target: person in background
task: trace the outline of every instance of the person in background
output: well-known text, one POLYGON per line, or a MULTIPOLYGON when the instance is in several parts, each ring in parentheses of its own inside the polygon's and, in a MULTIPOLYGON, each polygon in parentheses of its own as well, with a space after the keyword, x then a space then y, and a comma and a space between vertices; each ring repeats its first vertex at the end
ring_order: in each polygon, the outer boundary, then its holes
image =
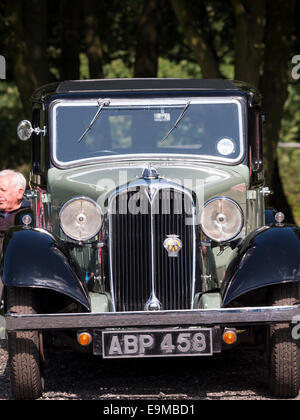
MULTIPOLYGON (((30 206, 30 203, 24 198, 24 194, 26 187, 26 179, 21 173, 10 169, 0 171, 0 259, 2 256, 2 249, 4 236, 7 230, 14 226, 15 221, 15 217, 20 210, 30 206)), ((0 301, 1 299, 3 285, 0 277, 0 301)))

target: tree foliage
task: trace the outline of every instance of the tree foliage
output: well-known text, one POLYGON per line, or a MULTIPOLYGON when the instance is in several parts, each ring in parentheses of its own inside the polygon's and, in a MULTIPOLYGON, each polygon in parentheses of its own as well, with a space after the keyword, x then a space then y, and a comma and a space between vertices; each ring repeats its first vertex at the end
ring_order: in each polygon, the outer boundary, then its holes
POLYGON ((0 6, 0 52, 7 59, 7 82, 1 81, 0 114, 0 123, 2 134, 2 152, 0 158, 0 167, 11 165, 13 155, 15 166, 23 165, 28 158, 29 150, 16 146, 14 130, 19 117, 30 118, 30 95, 38 86, 56 80, 86 78, 119 77, 182 77, 233 78, 247 82, 259 87, 263 95, 265 112, 267 117, 264 131, 266 179, 268 185, 275 191, 272 204, 282 209, 292 219, 279 174, 278 150, 277 144, 281 134, 290 138, 293 132, 293 141, 299 141, 299 130, 293 126, 299 119, 299 90, 295 81, 291 79, 291 57, 300 52, 299 28, 296 24, 296 17, 300 7, 298 0, 200 0, 196 2, 187 0, 84 0, 2 0, 0 6))

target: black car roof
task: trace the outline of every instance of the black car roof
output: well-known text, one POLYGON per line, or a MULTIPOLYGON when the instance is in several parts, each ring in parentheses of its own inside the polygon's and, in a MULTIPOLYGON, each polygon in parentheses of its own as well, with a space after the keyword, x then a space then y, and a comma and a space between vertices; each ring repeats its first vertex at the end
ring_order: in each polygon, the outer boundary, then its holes
POLYGON ((69 81, 65 81, 59 84, 57 89, 57 93, 61 93, 83 91, 107 91, 124 90, 128 91, 133 90, 133 91, 158 90, 235 90, 237 89, 233 82, 229 80, 215 79, 161 79, 152 78, 148 79, 113 79, 91 80, 69 81))
POLYGON ((256 98, 255 103, 260 102, 260 94, 256 89, 246 83, 222 79, 178 79, 146 78, 132 79, 128 78, 126 79, 106 79, 84 80, 70 80, 48 84, 36 90, 32 96, 34 102, 43 100, 53 95, 60 94, 110 92, 151 92, 160 91, 179 92, 190 91, 214 94, 228 94, 231 92, 236 95, 239 92, 246 94, 252 99, 256 98))

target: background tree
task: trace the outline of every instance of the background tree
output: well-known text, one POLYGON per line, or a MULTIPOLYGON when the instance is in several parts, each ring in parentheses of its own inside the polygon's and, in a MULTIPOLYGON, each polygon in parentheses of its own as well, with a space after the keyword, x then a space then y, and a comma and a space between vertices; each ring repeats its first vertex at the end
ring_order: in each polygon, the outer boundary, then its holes
POLYGON ((80 0, 60 0, 58 10, 59 11, 60 23, 61 52, 60 61, 60 76, 62 80, 71 79, 75 80, 80 78, 80 60, 79 56, 82 38, 80 29, 81 19, 81 4, 80 0))
MULTIPOLYGON (((235 58, 234 62, 235 78, 252 84, 253 86, 260 87, 264 100, 264 107, 267 118, 265 129, 265 156, 266 182, 274 193, 269 199, 271 205, 280 208, 285 214, 288 220, 293 221, 293 216, 283 190, 278 165, 277 148, 284 106, 287 96, 287 90, 289 81, 287 64, 292 51, 292 41, 295 7, 295 1, 273 0, 231 0, 234 13, 235 41, 235 58)), ((181 25, 191 49, 200 66, 204 77, 222 77, 219 58, 214 47, 215 43, 206 33, 203 19, 207 20, 208 7, 213 3, 205 0, 195 3, 188 0, 171 0, 178 20, 181 25)))
POLYGON ((266 122, 264 131, 265 137, 265 154, 264 159, 266 171, 266 182, 270 186, 274 193, 271 197, 271 202, 275 207, 280 208, 285 212, 288 220, 293 220, 291 209, 287 202, 283 189, 279 173, 277 147, 285 103, 288 97, 289 69, 287 65, 290 59, 292 50, 292 39, 295 8, 295 0, 286 1, 282 0, 267 0, 266 5, 266 18, 264 60, 264 70, 260 82, 260 88, 264 98, 264 108, 266 115, 266 122))
POLYGON ((140 9, 139 20, 137 28, 138 37, 135 57, 134 76, 137 77, 156 77, 158 70, 159 47, 160 31, 159 32, 160 24, 160 15, 158 12, 161 0, 143 0, 140 9))
POLYGON ((84 12, 84 18, 85 40, 86 54, 88 58, 89 68, 89 74, 90 78, 95 79, 104 77, 103 68, 103 55, 102 44, 100 36, 97 15, 95 11, 99 10, 97 6, 98 4, 97 0, 91 0, 85 2, 83 6, 84 12))
POLYGON ((38 82, 35 70, 32 66, 33 62, 30 58, 30 49, 27 43, 30 38, 25 36, 25 32, 26 20, 24 14, 24 3, 20 0, 16 0, 13 2, 7 2, 5 12, 5 34, 4 45, 8 63, 13 63, 11 69, 14 80, 18 88, 26 117, 30 119, 31 113, 31 108, 29 100, 32 93, 38 86, 38 82))
POLYGON ((192 2, 188 0, 171 0, 177 18, 183 29, 186 40, 193 53, 194 56, 200 66, 202 74, 204 78, 223 78, 219 66, 219 60, 215 50, 213 40, 209 33, 205 30, 205 26, 204 22, 208 20, 206 5, 204 2, 192 2))
POLYGON ((242 80, 258 87, 262 72, 263 63, 262 59, 263 55, 263 42, 266 18, 266 2, 263 0, 232 0, 231 2, 233 7, 235 19, 235 80, 242 80))

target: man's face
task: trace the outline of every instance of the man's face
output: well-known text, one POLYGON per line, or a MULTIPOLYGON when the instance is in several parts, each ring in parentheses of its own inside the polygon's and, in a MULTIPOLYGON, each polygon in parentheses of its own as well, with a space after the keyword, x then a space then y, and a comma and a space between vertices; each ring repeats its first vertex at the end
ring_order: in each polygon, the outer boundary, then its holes
POLYGON ((24 193, 23 189, 16 190, 12 183, 12 178, 11 174, 6 176, 0 177, 0 211, 6 213, 15 209, 19 208, 24 193))

